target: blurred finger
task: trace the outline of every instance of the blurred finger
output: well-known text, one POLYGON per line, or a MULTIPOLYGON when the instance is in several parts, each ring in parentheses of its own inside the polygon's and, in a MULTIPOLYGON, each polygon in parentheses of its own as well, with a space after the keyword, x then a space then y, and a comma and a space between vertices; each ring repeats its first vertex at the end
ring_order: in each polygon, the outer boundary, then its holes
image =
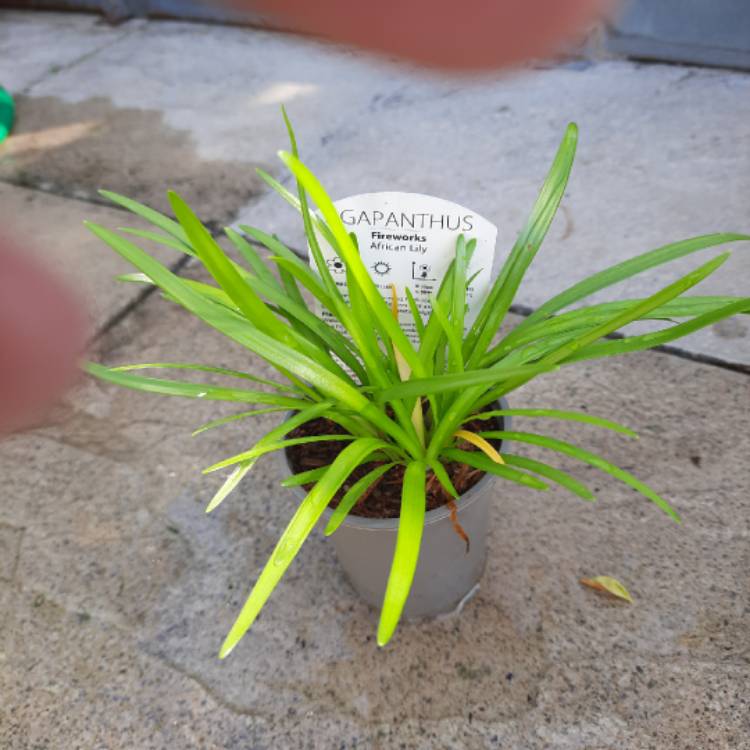
POLYGON ((559 52, 562 46, 577 39, 594 20, 603 16, 611 3, 606 0, 463 0, 459 2, 444 0, 380 0, 372 2, 341 0, 234 0, 235 5, 263 11, 290 29, 433 67, 467 71, 491 70, 511 66, 559 52))
POLYGON ((70 292, 42 266, 11 245, 7 238, 0 237, 0 435, 31 424, 38 420, 75 380, 77 372, 77 358, 83 353, 86 339, 85 313, 70 292))

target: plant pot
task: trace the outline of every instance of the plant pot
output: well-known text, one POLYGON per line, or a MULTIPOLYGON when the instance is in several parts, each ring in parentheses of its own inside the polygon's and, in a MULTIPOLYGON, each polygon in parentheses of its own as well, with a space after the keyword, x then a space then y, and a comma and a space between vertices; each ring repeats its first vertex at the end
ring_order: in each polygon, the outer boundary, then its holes
MULTIPOLYGON (((497 477, 486 473, 478 483, 456 500, 457 519, 470 539, 469 551, 452 526, 449 507, 443 506, 426 513, 418 563, 410 592, 401 617, 409 619, 435 616, 452 612, 476 591, 486 563, 486 540, 489 523, 489 507, 497 477)), ((350 582, 363 600, 378 609, 382 604, 395 547, 399 518, 377 519, 361 517, 350 514, 331 537, 338 558, 350 582)), ((324 512, 321 522, 323 529, 333 511, 329 509, 324 512)), ((293 491, 302 500, 306 494, 303 488, 294 486, 293 491)), ((504 431, 510 429, 510 417, 501 417, 504 431)), ((500 408, 509 408, 505 399, 500 399, 500 408)), ((501 449, 509 450, 507 441, 501 449)), ((285 455, 286 467, 289 473, 289 465, 285 455)))

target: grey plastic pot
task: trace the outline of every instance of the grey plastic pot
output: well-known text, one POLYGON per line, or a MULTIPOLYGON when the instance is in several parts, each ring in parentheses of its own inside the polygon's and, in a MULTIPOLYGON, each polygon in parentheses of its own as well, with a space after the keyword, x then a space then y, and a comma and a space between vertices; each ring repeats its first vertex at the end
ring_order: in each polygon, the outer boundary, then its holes
MULTIPOLYGON (((470 538, 468 553, 465 543, 456 533, 450 519, 450 511, 446 506, 427 512, 417 568, 411 589, 402 616, 408 619, 432 617, 453 612, 476 592, 486 561, 486 543, 489 521, 489 505, 498 477, 488 474, 456 501, 458 521, 470 538)), ((350 514, 335 533, 330 537, 341 565, 352 585, 363 600, 378 609, 382 604, 395 547, 399 518, 374 519, 355 516, 350 514)), ((301 500, 306 495, 302 488, 296 486, 293 490, 301 500)), ((324 528, 332 512, 326 509, 321 522, 324 528)), ((510 429, 510 417, 501 417, 505 431, 510 429)), ((507 401, 500 399, 500 408, 508 409, 507 401)), ((500 450, 508 450, 507 440, 500 450)))

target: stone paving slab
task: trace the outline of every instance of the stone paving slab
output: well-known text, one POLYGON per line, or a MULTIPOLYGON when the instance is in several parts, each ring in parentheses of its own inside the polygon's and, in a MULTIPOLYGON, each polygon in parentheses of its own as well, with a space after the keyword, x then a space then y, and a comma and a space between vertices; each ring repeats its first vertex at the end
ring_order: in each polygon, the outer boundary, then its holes
POLYGON ((133 197, 162 211, 169 211, 167 190, 175 190, 193 205, 200 206, 202 217, 216 227, 229 222, 240 206, 249 202, 259 191, 260 181, 246 165, 227 161, 202 159, 196 152, 195 145, 187 132, 166 127, 162 112, 138 107, 116 108, 105 95, 74 103, 63 102, 56 96, 35 97, 24 95, 17 98, 17 124, 12 137, 0 145, 0 181, 79 200, 101 202, 98 191, 103 188, 133 197))
MULTIPOLYGON (((359 193, 390 189, 433 194, 472 208, 498 225, 497 261, 505 258, 527 217, 568 121, 580 123, 579 153, 562 207, 542 250, 527 274, 516 301, 532 308, 590 273, 672 241, 718 231, 750 232, 750 213, 746 197, 750 191, 750 131, 743 125, 750 117, 750 76, 723 72, 615 62, 526 72, 503 80, 460 86, 405 78, 389 97, 373 102, 366 116, 343 136, 319 149, 305 137, 303 117, 297 117, 302 149, 307 161, 334 198, 359 193)), ((750 323, 737 319, 694 334, 677 344, 684 349, 750 365, 750 323)), ((276 232, 298 247, 305 248, 297 215, 273 194, 241 212, 238 221, 276 232)), ((750 280, 750 246, 743 242, 726 265, 696 290, 697 294, 748 295, 750 280)), ((708 259, 705 253, 651 271, 647 282, 632 279, 616 288, 616 295, 643 297, 708 259)), ((593 299, 599 301, 615 298, 611 290, 593 299)))
POLYGON ((119 43, 103 49, 94 58, 39 83, 29 93, 36 97, 55 96, 68 103, 79 103, 95 97, 109 97, 115 107, 151 109, 163 112, 166 126, 190 132, 203 159, 235 160, 255 165, 274 162, 280 136, 284 131, 279 105, 295 105, 310 137, 326 143, 376 96, 386 96, 404 73, 401 69, 373 63, 360 54, 329 45, 258 30, 180 22, 139 22, 138 30, 119 43))
POLYGON ((325 143, 347 123, 351 110, 361 110, 378 91, 386 92, 398 74, 360 61, 355 54, 311 42, 292 41, 281 35, 247 29, 177 23, 147 23, 139 21, 124 25, 132 29, 121 41, 101 49, 83 62, 38 82, 18 102, 17 139, 34 132, 52 142, 47 148, 15 156, 12 138, 0 153, 0 180, 93 199, 98 188, 107 187, 164 209, 166 189, 175 189, 200 208, 203 217, 215 223, 229 223, 241 206, 253 203, 261 184, 254 171, 255 165, 278 171, 275 153, 284 143, 280 105, 294 103, 296 110, 304 115, 307 135, 325 143))
POLYGON ((129 32, 130 26, 114 27, 102 21, 95 15, 11 11, 0 9, 0 52, 2 63, 0 84, 14 95, 24 92, 35 84, 92 55, 102 48, 119 40, 129 32))
MULTIPOLYGON (((31 253, 79 293, 88 310, 92 332, 99 330, 142 294, 144 289, 141 285, 120 283, 115 280, 116 275, 132 271, 131 267, 110 250, 83 225, 83 220, 90 220, 113 229, 122 226, 145 228, 145 223, 120 210, 77 200, 70 200, 35 190, 0 183, 0 221, 4 232, 12 232, 18 246, 31 253)), ((176 251, 160 246, 152 246, 153 251, 161 261, 170 265, 175 264, 182 255, 176 251)))
MULTIPOLYGON (((640 497, 591 471, 560 463, 595 488, 600 500, 593 507, 557 491, 536 495, 499 485, 483 588, 458 619, 402 626, 387 650, 374 646, 376 615, 357 600, 320 535, 310 540, 250 634, 225 663, 216 659, 217 648, 294 508, 273 460, 260 461, 243 488, 210 518, 202 510, 219 478, 200 478, 200 468, 247 446, 275 421, 265 417, 189 438, 197 424, 231 410, 211 403, 147 396, 85 381, 41 428, 0 445, 0 745, 17 750, 48 748, 430 748, 627 749, 740 748, 750 731, 747 691, 750 669, 748 477, 750 380, 745 376, 658 353, 562 369, 515 395, 514 405, 584 408, 634 426, 643 436, 637 443, 560 423, 554 435, 591 447, 653 485, 674 503, 685 521, 679 528, 640 497), (632 606, 609 601, 578 585, 580 576, 617 575, 636 597, 632 606)), ((126 23, 105 39, 86 16, 1 14, 15 22, 14 43, 0 23, 0 48, 41 61, 20 84, 21 125, 36 153, 0 152, 1 197, 23 236, 35 236, 46 260, 77 270, 98 321, 120 306, 117 257, 80 227, 83 216, 117 227, 124 214, 87 203, 102 184, 162 206, 164 187, 175 184, 214 223, 242 218, 295 239, 296 218, 279 201, 259 197, 251 165, 269 165, 285 139, 276 108, 288 103, 309 161, 337 196, 372 189, 424 190, 471 205, 500 225, 500 248, 509 246, 528 209, 565 121, 575 118, 582 124, 581 150, 565 206, 520 303, 533 304, 570 277, 681 235, 747 227, 747 76, 661 66, 581 64, 477 84, 435 81, 318 45, 245 30, 176 23, 126 23), (38 49, 52 50, 59 27, 59 57, 50 64, 38 49)), ((95 357, 108 363, 169 360, 204 361, 268 375, 268 369, 152 294, 100 340, 95 357)), ((692 350, 747 362, 747 324, 741 320, 690 344, 692 350)), ((738 251, 718 289, 746 293, 748 255, 738 251)))
MULTIPOLYGON (((19 101, 19 136, 51 129, 51 137, 65 141, 30 154, 0 153, 0 180, 91 198, 101 185, 120 190, 163 208, 166 187, 175 187, 196 204, 204 218, 221 224, 236 219, 274 230, 302 248, 298 219, 273 196, 263 197, 252 167, 260 165, 280 173, 275 151, 287 145, 278 105, 286 104, 297 126, 304 155, 334 196, 393 189, 431 193, 470 206, 497 224, 499 256, 508 250, 525 219, 567 121, 577 120, 581 129, 579 155, 562 211, 517 300, 531 308, 585 274, 673 240, 720 230, 750 232, 747 196, 750 184, 750 75, 732 72, 636 63, 579 61, 563 66, 480 80, 440 78, 372 61, 363 55, 270 32, 183 23, 138 21, 123 25, 127 32, 83 59, 37 81, 19 101)), ((722 323, 679 343, 689 351, 750 365, 750 324, 744 319, 722 323)), ((702 293, 748 294, 750 250, 738 246, 732 259, 698 290, 702 293)), ((631 297, 649 293, 702 259, 697 257, 652 272, 650 283, 627 282, 621 291, 631 297)), ((54 37, 54 16, 38 28, 30 22, 15 29, 15 39, 26 39, 30 57, 40 36, 54 37)), ((81 16, 79 35, 86 39, 92 20, 81 16)))
MULTIPOLYGON (((564 369, 527 386, 513 398, 514 405, 582 408, 627 423, 641 432, 640 442, 559 423, 552 434, 593 448, 665 493, 685 519, 679 527, 640 497, 597 473, 559 462, 594 488, 600 501, 592 506, 554 490, 543 494, 497 485, 487 570, 480 593, 457 619, 402 625, 387 649, 375 646, 376 615, 356 599, 321 535, 310 539, 250 634, 226 662, 216 660, 218 646, 293 509, 293 497, 279 488, 278 464, 261 459, 242 489, 209 518, 202 512, 217 479, 199 477, 200 468, 251 444, 275 419, 263 417, 190 438, 195 425, 233 409, 201 401, 162 398, 120 390, 88 380, 77 389, 43 429, 14 437, 0 447, 0 523, 11 544, 0 543, 1 561, 0 600, 6 603, 0 671, 0 746, 18 750, 35 747, 368 748, 544 748, 618 750, 625 748, 739 748, 750 730, 746 688, 750 673, 748 629, 749 499, 746 457, 750 449, 749 378, 662 354, 645 354, 564 369), (612 602, 577 584, 581 576, 614 574, 632 590, 634 605, 612 602)), ((108 363, 169 360, 210 362, 268 375, 268 368, 153 295, 102 339, 96 357, 108 363)))

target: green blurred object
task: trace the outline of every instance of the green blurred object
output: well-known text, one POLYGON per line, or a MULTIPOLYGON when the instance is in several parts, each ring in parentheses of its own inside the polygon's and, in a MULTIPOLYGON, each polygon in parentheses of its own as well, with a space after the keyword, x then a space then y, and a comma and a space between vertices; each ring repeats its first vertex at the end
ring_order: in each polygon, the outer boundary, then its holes
POLYGON ((12 128, 14 120, 15 108, 14 102, 9 92, 0 86, 0 143, 9 135, 12 128))

